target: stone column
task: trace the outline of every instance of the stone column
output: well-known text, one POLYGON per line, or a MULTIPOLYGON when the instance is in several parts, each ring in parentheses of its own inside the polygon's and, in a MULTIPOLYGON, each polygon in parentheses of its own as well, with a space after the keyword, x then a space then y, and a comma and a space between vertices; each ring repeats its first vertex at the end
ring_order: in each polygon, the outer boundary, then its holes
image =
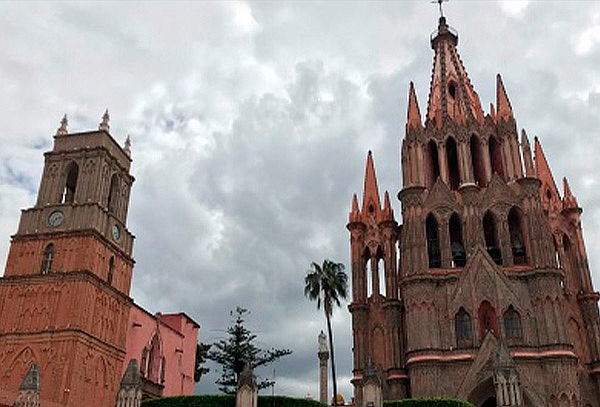
POLYGON ((319 363, 319 401, 324 404, 329 404, 327 403, 328 391, 328 367, 329 353, 327 344, 327 340, 325 335, 322 330, 318 337, 319 349, 318 353, 319 363))
POLYGON ((32 364, 21 385, 16 399, 13 407, 40 407, 40 373, 37 364, 32 364))
POLYGON ((142 390, 141 392, 142 382, 139 367, 136 359, 131 359, 125 372, 122 377, 119 390, 117 394, 116 407, 140 407, 142 399, 142 390))
POLYGON ((257 407, 258 385, 257 387, 256 379, 251 368, 247 364, 239 378, 236 394, 236 407, 257 407))

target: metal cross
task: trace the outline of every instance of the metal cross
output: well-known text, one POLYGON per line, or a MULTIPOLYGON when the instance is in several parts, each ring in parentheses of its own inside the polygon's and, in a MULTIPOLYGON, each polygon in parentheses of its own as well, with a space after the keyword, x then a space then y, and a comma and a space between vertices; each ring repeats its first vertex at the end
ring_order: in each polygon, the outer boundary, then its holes
POLYGON ((440 16, 443 17, 443 8, 442 6, 443 2, 446 2, 450 0, 432 0, 431 3, 438 3, 439 7, 440 16))

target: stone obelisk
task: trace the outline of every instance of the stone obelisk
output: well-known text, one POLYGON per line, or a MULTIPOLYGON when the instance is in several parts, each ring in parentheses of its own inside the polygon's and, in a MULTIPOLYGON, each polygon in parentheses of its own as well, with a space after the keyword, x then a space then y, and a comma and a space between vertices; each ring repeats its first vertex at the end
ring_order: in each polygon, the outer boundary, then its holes
POLYGON ((319 401, 327 405, 328 391, 328 368, 329 352, 328 348, 326 335, 321 331, 318 337, 319 351, 318 349, 319 367, 319 401))

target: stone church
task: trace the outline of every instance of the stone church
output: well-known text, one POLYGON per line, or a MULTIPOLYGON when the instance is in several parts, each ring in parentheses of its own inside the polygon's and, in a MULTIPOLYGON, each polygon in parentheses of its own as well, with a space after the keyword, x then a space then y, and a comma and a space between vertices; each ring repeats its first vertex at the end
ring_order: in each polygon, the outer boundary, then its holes
POLYGON ((45 163, 36 202, 32 208, 23 210, 17 232, 12 238, 4 275, 0 280, 0 405, 36 407, 70 406, 102 407, 119 405, 137 406, 142 398, 186 394, 193 394, 196 347, 199 325, 183 313, 152 315, 135 303, 130 295, 134 262, 132 253, 134 237, 127 227, 130 192, 134 179, 130 173, 131 155, 129 139, 122 148, 109 133, 109 116, 106 112, 97 131, 69 133, 66 115, 56 133, 52 150, 45 153, 45 163))
POLYGON ((593 289, 581 223, 582 211, 565 178, 560 192, 537 137, 532 150, 526 131, 519 133, 506 89, 498 74, 496 102, 486 114, 457 51, 458 35, 442 17, 430 40, 434 54, 428 105, 422 118, 413 84, 410 85, 407 121, 401 150, 402 188, 398 195, 402 211, 402 225, 397 223, 388 192, 380 199, 372 153, 368 153, 362 203, 354 195, 348 222, 351 244, 353 352, 353 380, 356 405, 363 406, 363 386, 375 376, 386 400, 408 397, 448 397, 468 400, 478 407, 512 406, 543 407, 600 407, 600 341, 599 294, 593 289))

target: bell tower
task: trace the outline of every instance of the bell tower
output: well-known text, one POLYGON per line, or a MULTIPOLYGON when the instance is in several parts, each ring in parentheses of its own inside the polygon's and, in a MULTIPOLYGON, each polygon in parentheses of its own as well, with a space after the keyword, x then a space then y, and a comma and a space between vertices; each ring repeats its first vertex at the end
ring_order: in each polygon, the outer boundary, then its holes
POLYGON ((126 225, 130 192, 134 179, 129 172, 131 163, 129 138, 123 148, 113 139, 109 131, 109 114, 105 112, 97 131, 69 133, 66 115, 55 133, 53 149, 45 154, 45 163, 36 202, 33 207, 23 210, 17 232, 12 238, 4 275, 0 281, 0 401, 12 402, 25 373, 34 365, 40 368, 40 400, 66 406, 104 406, 114 403, 118 385, 113 379, 120 376, 125 355, 126 336, 131 300, 129 296, 134 262, 132 257, 133 237, 126 225))

